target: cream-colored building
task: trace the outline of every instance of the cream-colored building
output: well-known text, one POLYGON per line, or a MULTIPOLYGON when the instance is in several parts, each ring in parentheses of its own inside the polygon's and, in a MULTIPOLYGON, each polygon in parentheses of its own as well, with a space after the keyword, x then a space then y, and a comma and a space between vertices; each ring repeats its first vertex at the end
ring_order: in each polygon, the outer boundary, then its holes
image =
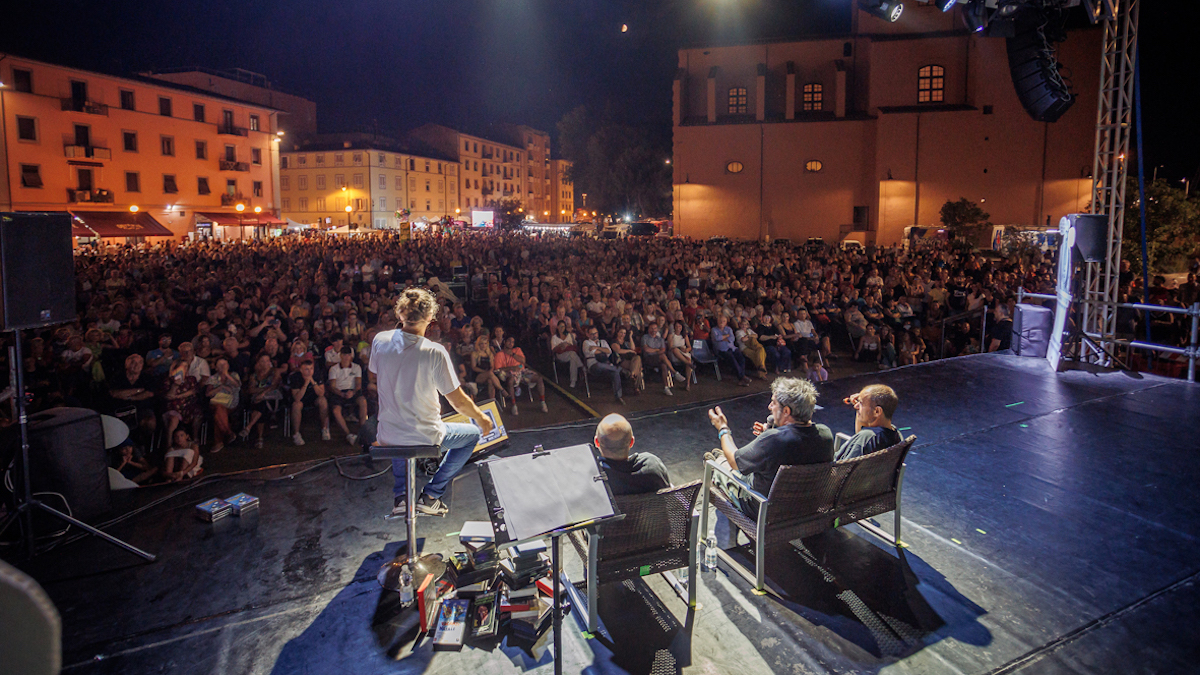
POLYGON ((312 134, 317 133, 317 117, 316 104, 308 99, 276 89, 264 75, 241 69, 222 71, 204 68, 178 68, 144 73, 148 77, 196 88, 240 100, 260 104, 279 111, 278 122, 279 128, 289 135, 312 134))
POLYGON ((4 130, 0 137, 0 211, 55 211, 75 214, 76 236, 136 237, 141 236, 183 238, 193 233, 230 238, 255 235, 255 228, 277 227, 277 110, 189 87, 141 78, 123 78, 0 54, 0 106, 4 130))
POLYGON ((411 222, 432 222, 447 216, 455 217, 459 197, 459 164, 451 158, 411 152, 395 140, 363 134, 314 136, 310 141, 293 143, 282 152, 280 160, 281 213, 293 221, 328 228, 353 224, 359 227, 389 228, 399 226, 397 212, 407 208, 411 222))
POLYGON ((574 213, 574 186, 568 175, 571 162, 563 159, 556 159, 549 162, 551 188, 550 193, 550 204, 549 208, 555 222, 572 222, 574 213))

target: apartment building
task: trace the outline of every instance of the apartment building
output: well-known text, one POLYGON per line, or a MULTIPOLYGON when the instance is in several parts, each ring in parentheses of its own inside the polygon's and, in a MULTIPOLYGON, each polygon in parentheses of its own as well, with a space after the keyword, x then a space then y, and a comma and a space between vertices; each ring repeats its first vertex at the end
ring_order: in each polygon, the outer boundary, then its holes
POLYGON ((294 94, 281 91, 274 86, 265 75, 239 68, 226 71, 195 67, 160 70, 144 73, 146 77, 196 88, 239 100, 260 104, 279 111, 278 121, 279 129, 292 136, 317 133, 317 112, 315 102, 294 94))
POLYGON ((1073 30, 1057 50, 1057 59, 1070 74, 1078 101, 1057 123, 1036 122, 1027 115, 1014 91, 1003 38, 985 38, 960 28, 953 13, 944 15, 935 5, 906 6, 902 20, 892 24, 856 12, 857 31, 845 36, 680 50, 674 88, 673 193, 675 233, 701 238, 718 235, 751 239, 820 237, 830 242, 851 238, 869 243, 890 244, 900 240, 907 225, 937 226, 942 204, 964 197, 979 204, 997 224, 1043 225, 1068 213, 1086 210, 1089 201, 1102 37, 1098 29, 1073 30))
POLYGON ((259 234, 282 223, 277 216, 277 186, 273 173, 278 151, 277 109, 181 85, 137 77, 116 77, 0 53, 0 116, 3 120, 0 136, 0 211, 72 212, 78 237, 186 237, 193 234, 234 238, 259 234))
POLYGON ((350 225, 357 228, 393 228, 399 225, 398 211, 407 210, 409 222, 432 222, 447 216, 454 217, 459 206, 459 164, 455 159, 427 153, 415 153, 397 140, 366 134, 317 135, 303 141, 291 142, 280 158, 280 182, 281 210, 285 217, 297 222, 328 228, 350 225))
POLYGON ((549 210, 554 222, 572 222, 575 209, 574 204, 574 186, 568 175, 571 164, 568 160, 557 159, 549 161, 549 173, 551 186, 549 210))
MULTIPOLYGON (((409 133, 412 142, 444 156, 456 158, 461 166, 461 189, 459 204, 463 218, 467 220, 472 209, 485 209, 497 206, 502 199, 520 200, 526 213, 544 218, 550 215, 545 179, 537 179, 539 186, 534 191, 534 199, 530 201, 529 192, 533 185, 529 180, 530 165, 528 157, 541 155, 528 148, 434 124, 427 124, 409 133), (533 210, 539 206, 543 207, 541 213, 533 210)), ((544 143, 547 156, 549 145, 548 134, 538 142, 544 143)))

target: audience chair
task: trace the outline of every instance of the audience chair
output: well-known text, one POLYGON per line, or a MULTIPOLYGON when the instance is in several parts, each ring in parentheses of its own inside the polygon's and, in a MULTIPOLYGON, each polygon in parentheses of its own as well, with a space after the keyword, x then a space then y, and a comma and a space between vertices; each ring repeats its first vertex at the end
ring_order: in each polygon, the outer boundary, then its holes
MULTIPOLYGON (((692 355, 694 362, 698 365, 713 365, 717 381, 720 382, 722 379, 719 362, 715 353, 712 349, 707 340, 693 339, 693 346, 692 355)), ((698 367, 693 371, 699 371, 698 367)))

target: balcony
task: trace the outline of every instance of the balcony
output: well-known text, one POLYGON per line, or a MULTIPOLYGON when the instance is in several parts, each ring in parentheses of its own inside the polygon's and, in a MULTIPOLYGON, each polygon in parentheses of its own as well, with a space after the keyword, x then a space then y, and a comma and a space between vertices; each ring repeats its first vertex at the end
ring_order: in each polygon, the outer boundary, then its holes
POLYGON ((243 127, 230 126, 224 125, 218 125, 217 132, 220 135, 230 135, 248 137, 248 129, 243 127))
POLYGON ((483 196, 490 196, 495 191, 491 188, 485 188, 482 188, 481 192, 483 196))
POLYGON ((68 202, 73 203, 114 203, 114 197, 112 191, 101 189, 84 190, 86 189, 73 189, 67 188, 67 194, 68 202))
POLYGON ((240 162, 221 160, 219 163, 219 169, 222 171, 230 171, 249 172, 250 168, 249 163, 245 162, 240 162))
POLYGON ((64 148, 65 157, 70 158, 85 158, 107 160, 111 160, 111 150, 107 148, 103 148, 91 146, 67 145, 64 148))
POLYGON ((510 197, 514 194, 512 190, 506 190, 501 193, 505 197, 510 197))
POLYGON ((63 98, 61 101, 61 110, 79 112, 90 114, 108 116, 108 106, 95 102, 70 98, 63 98))
POLYGON ((248 200, 240 193, 235 194, 223 193, 221 196, 221 202, 222 206, 232 206, 239 202, 245 203, 248 200))
POLYGON ((481 154, 483 159, 493 159, 494 157, 493 153, 490 151, 486 151, 481 154))

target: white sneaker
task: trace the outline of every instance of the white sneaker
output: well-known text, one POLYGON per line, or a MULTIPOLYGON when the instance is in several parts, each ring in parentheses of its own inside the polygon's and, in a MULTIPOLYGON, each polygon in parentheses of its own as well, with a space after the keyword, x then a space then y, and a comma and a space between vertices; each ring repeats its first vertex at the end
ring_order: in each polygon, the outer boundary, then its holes
POLYGON ((673 396, 673 392, 671 388, 672 387, 666 386, 664 388, 664 393, 668 396, 673 396))
POLYGON ((356 446, 358 438, 356 434, 349 434, 345 437, 348 444, 352 446, 356 446))
POLYGON ((511 413, 515 416, 519 416, 518 406, 514 403, 511 408, 511 413))
POLYGON ((330 432, 329 428, 323 428, 321 431, 321 440, 326 441, 330 440, 331 438, 330 432))
POLYGON ((299 446, 304 446, 305 442, 301 434, 298 432, 293 434, 292 438, 294 445, 299 446))
POLYGON ((546 403, 545 401, 541 401, 540 407, 542 412, 544 413, 548 412, 548 408, 546 403))

